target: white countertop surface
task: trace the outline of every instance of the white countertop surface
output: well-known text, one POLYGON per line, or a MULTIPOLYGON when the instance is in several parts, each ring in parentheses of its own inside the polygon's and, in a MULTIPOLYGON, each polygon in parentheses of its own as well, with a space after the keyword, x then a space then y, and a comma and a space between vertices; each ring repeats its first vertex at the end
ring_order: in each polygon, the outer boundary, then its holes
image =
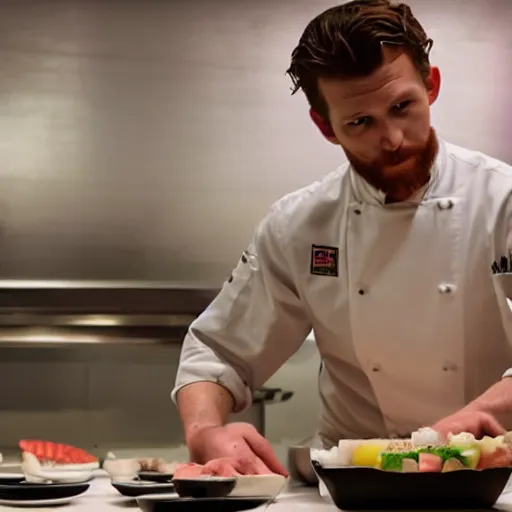
MULTIPOLYGON (((92 482, 88 491, 75 499, 67 505, 56 507, 13 507, 0 505, 0 510, 7 511, 42 512, 46 510, 58 510, 62 512, 91 512, 95 511, 108 512, 120 512, 129 508, 139 510, 134 504, 134 500, 121 495, 111 485, 109 479, 101 470, 92 482)), ((255 511, 272 510, 272 512, 290 512, 298 510, 320 510, 333 511, 338 510, 335 506, 326 502, 319 494, 318 489, 310 488, 287 486, 273 504, 255 509, 255 511)))
MULTIPOLYGON (((89 490, 81 496, 76 498, 68 505, 57 507, 21 507, 0 506, 0 510, 5 511, 10 510, 14 511, 37 512, 48 510, 56 510, 72 512, 92 512, 97 511, 106 512, 121 511, 127 508, 139 509, 133 505, 133 499, 121 496, 110 484, 110 479, 101 472, 91 483, 89 490)), ((334 505, 321 497, 317 488, 310 488, 288 485, 272 504, 253 509, 257 512, 298 512, 313 511, 334 512, 338 510, 334 505)), ((494 508, 506 512, 512 512, 512 488, 509 486, 494 508)))

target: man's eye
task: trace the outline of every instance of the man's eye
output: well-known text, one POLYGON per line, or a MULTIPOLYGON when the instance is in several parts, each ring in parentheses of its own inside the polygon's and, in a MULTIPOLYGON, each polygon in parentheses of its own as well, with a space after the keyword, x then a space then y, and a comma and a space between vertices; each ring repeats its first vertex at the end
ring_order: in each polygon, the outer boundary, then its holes
POLYGON ((410 99, 399 103, 393 106, 393 109, 400 112, 406 109, 411 103, 410 99))
POLYGON ((357 127, 359 126, 363 126, 369 123, 369 119, 368 117, 364 117, 352 121, 348 123, 348 126, 357 127))

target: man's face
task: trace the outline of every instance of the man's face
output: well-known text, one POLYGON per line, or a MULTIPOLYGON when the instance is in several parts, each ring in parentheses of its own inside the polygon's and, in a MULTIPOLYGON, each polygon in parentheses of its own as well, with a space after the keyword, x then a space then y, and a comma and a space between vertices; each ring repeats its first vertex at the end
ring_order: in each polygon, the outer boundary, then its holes
POLYGON ((341 145, 354 169, 370 183, 396 200, 405 200, 428 181, 429 171, 437 150, 437 140, 430 124, 430 105, 436 100, 440 82, 438 69, 433 67, 428 86, 424 83, 407 54, 386 49, 384 53, 384 64, 368 77, 352 79, 324 78, 319 79, 319 88, 328 106, 329 111, 330 133, 326 133, 325 127, 321 128, 324 134, 331 142, 341 145))

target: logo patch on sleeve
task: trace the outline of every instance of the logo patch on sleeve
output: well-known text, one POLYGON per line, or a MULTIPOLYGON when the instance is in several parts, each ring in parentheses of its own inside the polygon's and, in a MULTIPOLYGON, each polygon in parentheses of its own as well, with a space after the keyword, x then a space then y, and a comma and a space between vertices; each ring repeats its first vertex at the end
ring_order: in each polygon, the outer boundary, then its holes
POLYGON ((510 254, 509 257, 503 256, 498 260, 494 261, 491 267, 492 273, 494 275, 507 274, 512 272, 512 254, 510 254))
POLYGON ((311 261, 310 270, 311 274, 325 276, 338 277, 338 256, 339 252, 338 248, 326 246, 314 245, 313 243, 311 251, 311 261))

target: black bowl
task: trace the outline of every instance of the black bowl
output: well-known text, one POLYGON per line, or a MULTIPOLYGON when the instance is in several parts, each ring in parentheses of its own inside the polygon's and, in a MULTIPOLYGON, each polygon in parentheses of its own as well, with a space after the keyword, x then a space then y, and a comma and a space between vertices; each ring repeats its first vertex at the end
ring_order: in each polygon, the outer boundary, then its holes
POLYGON ((23 474, 17 475, 14 474, 10 475, 3 474, 3 476, 0 472, 0 485, 18 484, 24 481, 25 479, 24 475, 23 474))
POLYGON ((164 483, 171 482, 173 478, 173 473, 161 473, 154 471, 139 471, 138 474, 139 479, 149 481, 160 483, 164 483))
POLYGON ((316 461, 312 461, 314 469, 327 488, 336 506, 340 509, 350 510, 419 509, 479 509, 492 508, 505 488, 512 472, 512 468, 494 468, 483 470, 464 470, 442 473, 408 473, 388 472, 373 468, 355 467, 330 467, 324 468, 316 461))
POLYGON ((174 486, 171 482, 160 483, 152 482, 152 484, 141 484, 136 481, 130 482, 124 482, 112 481, 111 483, 114 488, 121 494, 128 497, 136 497, 144 495, 157 494, 168 494, 174 492, 174 486))
POLYGON ((90 485, 89 483, 57 483, 45 484, 23 482, 19 484, 0 485, 0 499, 9 500, 44 500, 66 498, 77 496, 86 491, 90 485))
POLYGON ((173 483, 177 494, 181 497, 204 498, 213 498, 226 497, 232 492, 236 485, 236 478, 212 477, 203 477, 205 478, 185 479, 173 479, 173 483))
POLYGON ((260 498, 205 498, 201 499, 187 498, 174 498, 162 499, 157 496, 145 496, 137 499, 137 504, 143 512, 237 512, 251 510, 262 506, 270 502, 268 499, 260 498))

